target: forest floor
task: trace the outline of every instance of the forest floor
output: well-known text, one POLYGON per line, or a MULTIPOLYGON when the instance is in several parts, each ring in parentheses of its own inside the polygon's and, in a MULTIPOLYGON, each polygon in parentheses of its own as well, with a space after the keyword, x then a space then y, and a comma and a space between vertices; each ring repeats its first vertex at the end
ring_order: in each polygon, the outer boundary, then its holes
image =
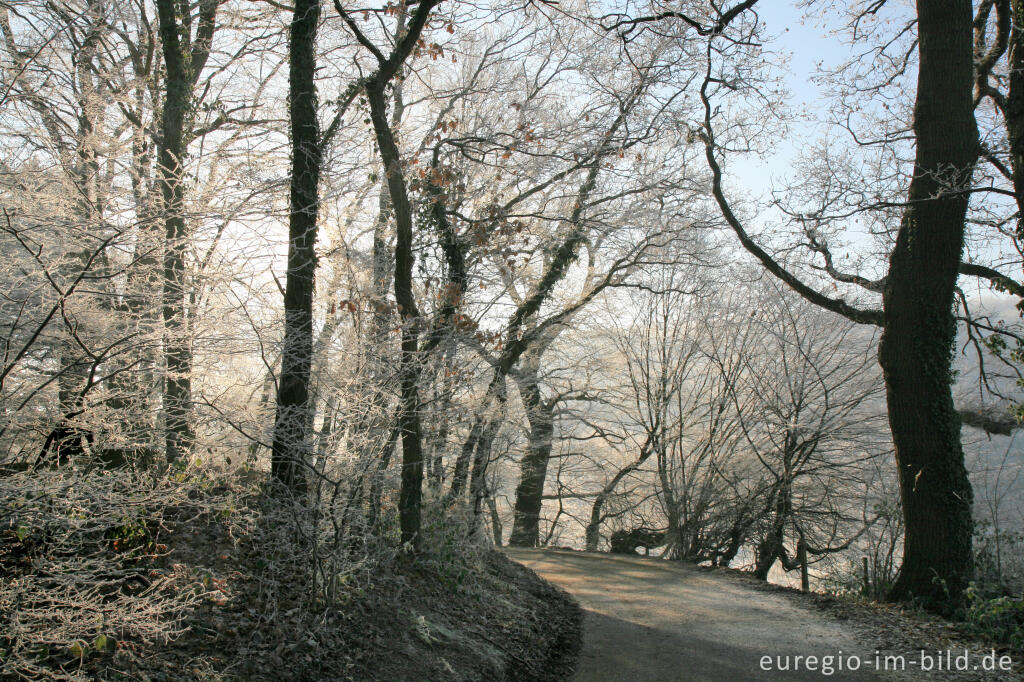
MULTIPOLYGON (((493 549, 468 546, 439 555, 428 553, 418 561, 400 556, 373 564, 369 574, 358 580, 333 609, 312 620, 305 608, 286 609, 288 598, 279 599, 270 614, 257 569, 259 547, 246 548, 244 542, 234 544, 234 552, 224 553, 224 538, 217 538, 216 528, 191 528, 181 543, 170 537, 167 544, 181 549, 172 556, 191 565, 207 565, 212 574, 224 577, 223 599, 208 600, 190 616, 186 635, 150 653, 150 657, 122 670, 97 671, 99 679, 133 679, 151 682, 319 682, 324 680, 362 682, 479 682, 553 682, 570 678, 580 646, 581 609, 569 595, 493 549), (219 555, 222 561, 211 567, 206 558, 219 555)), ((296 594, 292 603, 297 607, 302 595, 296 594)))
POLYGON ((466 526, 456 518, 424 528, 423 549, 415 555, 398 547, 394 531, 347 537, 334 573, 323 574, 332 565, 311 560, 309 546, 296 540, 286 503, 264 495, 255 484, 197 474, 156 484, 105 472, 79 475, 50 471, 0 476, 0 679, 119 680, 146 682, 437 681, 551 682, 570 678, 579 648, 581 610, 567 594, 483 543, 467 541, 466 526), (338 588, 327 592, 325 574, 338 588), (315 580, 309 566, 320 567, 315 580))
POLYGON ((576 682, 708 680, 798 679, 896 679, 991 680, 1024 679, 1019 652, 996 651, 995 657, 1012 655, 1013 671, 983 671, 991 659, 992 645, 963 635, 953 624, 895 606, 863 603, 769 586, 739 571, 708 569, 654 559, 564 551, 507 549, 506 554, 572 594, 584 609, 583 644, 577 668, 576 682), (967 663, 968 671, 945 670, 957 666, 958 658, 967 663), (939 671, 940 651, 944 670, 939 671))
POLYGON ((271 629, 254 614, 255 608, 236 596, 244 589, 245 579, 236 581, 234 604, 208 604, 191 616, 189 634, 152 653, 148 661, 128 670, 128 676, 99 674, 98 679, 133 679, 151 682, 320 682, 324 681, 379 682, 553 682, 571 679, 580 645, 582 612, 571 596, 496 551, 483 551, 461 585, 435 570, 403 563, 380 568, 371 584, 345 600, 334 617, 310 624, 300 613, 278 613, 271 629))

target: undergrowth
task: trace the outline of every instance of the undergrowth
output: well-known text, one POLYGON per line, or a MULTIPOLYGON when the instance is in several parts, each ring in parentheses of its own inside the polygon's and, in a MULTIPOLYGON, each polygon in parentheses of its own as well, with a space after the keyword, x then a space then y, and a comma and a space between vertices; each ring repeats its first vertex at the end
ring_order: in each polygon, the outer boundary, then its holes
POLYGON ((1024 556, 1024 535, 1018 532, 1002 531, 987 524, 979 524, 974 538, 976 579, 967 591, 967 606, 964 620, 969 631, 1018 650, 1024 650, 1024 566, 1021 561, 1024 556))
POLYGON ((88 679, 85 668, 96 659, 110 661, 140 649, 169 642, 187 631, 186 617, 215 590, 183 565, 160 562, 170 552, 163 538, 173 524, 210 516, 227 504, 227 498, 203 489, 210 481, 178 471, 170 479, 156 480, 126 472, 80 471, 69 469, 17 473, 0 477, 0 611, 4 625, 0 643, 0 677, 88 679))
POLYGON ((571 665, 580 613, 568 597, 490 549, 467 515, 437 506, 427 508, 419 553, 397 542, 393 508, 380 508, 375 525, 343 495, 316 494, 302 501, 267 492, 262 476, 228 474, 192 467, 153 476, 125 471, 48 470, 0 476, 0 678, 46 679, 253 680, 555 679, 571 665))

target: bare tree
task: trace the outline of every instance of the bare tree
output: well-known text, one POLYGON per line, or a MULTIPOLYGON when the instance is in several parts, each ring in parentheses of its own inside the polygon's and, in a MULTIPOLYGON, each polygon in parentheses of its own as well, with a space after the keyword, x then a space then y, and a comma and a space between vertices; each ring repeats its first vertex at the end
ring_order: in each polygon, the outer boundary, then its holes
POLYGON ((864 519, 854 494, 867 481, 872 461, 889 453, 889 444, 879 435, 884 425, 881 405, 882 383, 873 369, 874 344, 855 323, 836 324, 826 313, 781 289, 772 281, 755 294, 749 308, 754 311, 745 323, 758 338, 758 349, 751 348, 744 358, 742 374, 729 390, 745 394, 746 409, 739 410, 740 422, 749 451, 760 465, 762 480, 759 539, 756 548, 755 575, 765 580, 777 559, 787 571, 800 567, 806 577, 808 562, 847 549, 878 517, 864 519))
POLYGON ((351 16, 336 2, 336 9, 360 44, 376 58, 377 68, 363 83, 370 109, 370 114, 396 223, 396 232, 394 288, 396 300, 403 323, 400 378, 401 388, 401 406, 398 418, 403 452, 401 497, 399 507, 403 542, 420 543, 421 504, 423 475, 422 435, 419 408, 418 386, 420 367, 417 355, 419 343, 419 315, 413 291, 413 218, 408 186, 403 173, 401 157, 386 110, 385 89, 415 49, 436 2, 429 0, 418 4, 405 30, 396 36, 396 43, 387 57, 360 29, 351 16))
MULTIPOLYGON (((825 243, 808 231, 810 247, 824 258, 826 271, 841 282, 852 283, 882 294, 882 309, 859 307, 854 299, 824 295, 751 238, 723 190, 721 160, 724 150, 716 135, 718 112, 712 101, 736 85, 723 70, 744 48, 736 47, 751 39, 756 20, 735 36, 723 37, 720 30, 712 30, 707 44, 708 68, 700 91, 706 112, 699 132, 705 144, 716 202, 742 245, 773 274, 811 302, 855 322, 882 327, 879 359, 884 371, 906 523, 904 562, 892 598, 920 597, 940 611, 956 606, 971 576, 971 492, 959 437, 959 422, 950 391, 950 356, 955 330, 953 308, 956 279, 960 272, 986 277, 994 273, 962 263, 966 214, 973 172, 980 152, 974 110, 975 63, 970 2, 920 2, 916 17, 905 24, 916 29, 919 66, 912 135, 917 152, 888 260, 888 271, 880 281, 842 273, 834 267, 825 243)), ((855 11, 854 26, 870 17, 871 11, 855 11)))
POLYGON ((165 328, 164 351, 166 366, 164 405, 166 417, 166 458, 172 462, 187 454, 195 438, 191 422, 192 402, 192 355, 187 331, 185 254, 188 233, 185 226, 183 164, 187 149, 186 128, 194 103, 194 89, 209 56, 216 25, 216 15, 220 0, 202 0, 194 18, 191 6, 182 7, 173 0, 157 0, 160 42, 163 50, 165 74, 157 163, 159 168, 164 223, 163 298, 162 314, 165 328), (192 27, 195 18, 195 32, 192 27))

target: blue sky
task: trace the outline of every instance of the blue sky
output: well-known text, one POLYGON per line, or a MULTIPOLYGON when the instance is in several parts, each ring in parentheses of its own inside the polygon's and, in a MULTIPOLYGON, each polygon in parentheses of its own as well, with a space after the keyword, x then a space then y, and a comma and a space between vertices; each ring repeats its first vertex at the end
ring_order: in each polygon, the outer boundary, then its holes
MULTIPOLYGON (((850 48, 839 37, 829 34, 835 26, 825 27, 822 20, 813 16, 805 20, 805 12, 786 0, 767 0, 757 4, 757 11, 766 28, 765 34, 770 37, 764 48, 788 57, 788 72, 784 81, 790 94, 789 103, 794 111, 807 111, 820 122, 827 117, 827 95, 812 81, 819 65, 832 68, 851 57, 850 48)), ((798 143, 808 143, 825 133, 822 126, 808 123, 794 123, 790 132, 780 143, 775 154, 763 161, 752 157, 731 165, 730 170, 747 191, 766 193, 770 188, 772 178, 779 178, 789 172, 790 164, 798 150, 798 143)))

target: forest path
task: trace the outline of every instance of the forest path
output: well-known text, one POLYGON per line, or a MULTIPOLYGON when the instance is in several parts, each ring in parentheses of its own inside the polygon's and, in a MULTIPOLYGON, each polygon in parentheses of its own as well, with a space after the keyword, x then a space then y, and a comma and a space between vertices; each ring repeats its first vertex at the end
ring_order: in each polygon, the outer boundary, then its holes
POLYGON ((874 667, 874 652, 859 642, 855 633, 821 612, 796 604, 785 596, 746 585, 737 577, 672 562, 619 555, 505 548, 506 555, 572 594, 584 608, 583 645, 577 669, 576 682, 656 682, 711 680, 743 680, 880 679, 874 667), (851 655, 864 661, 857 672, 848 671, 846 663, 851 655), (789 671, 777 671, 779 656, 789 657, 789 671), (832 674, 828 676, 822 666, 824 656, 832 656, 832 674), (771 671, 765 672, 761 666, 762 656, 772 656, 771 671), (813 671, 808 670, 807 656, 818 656, 813 671), (793 670, 794 656, 802 656, 799 671, 793 670), (840 651, 845 665, 839 670, 840 651))

